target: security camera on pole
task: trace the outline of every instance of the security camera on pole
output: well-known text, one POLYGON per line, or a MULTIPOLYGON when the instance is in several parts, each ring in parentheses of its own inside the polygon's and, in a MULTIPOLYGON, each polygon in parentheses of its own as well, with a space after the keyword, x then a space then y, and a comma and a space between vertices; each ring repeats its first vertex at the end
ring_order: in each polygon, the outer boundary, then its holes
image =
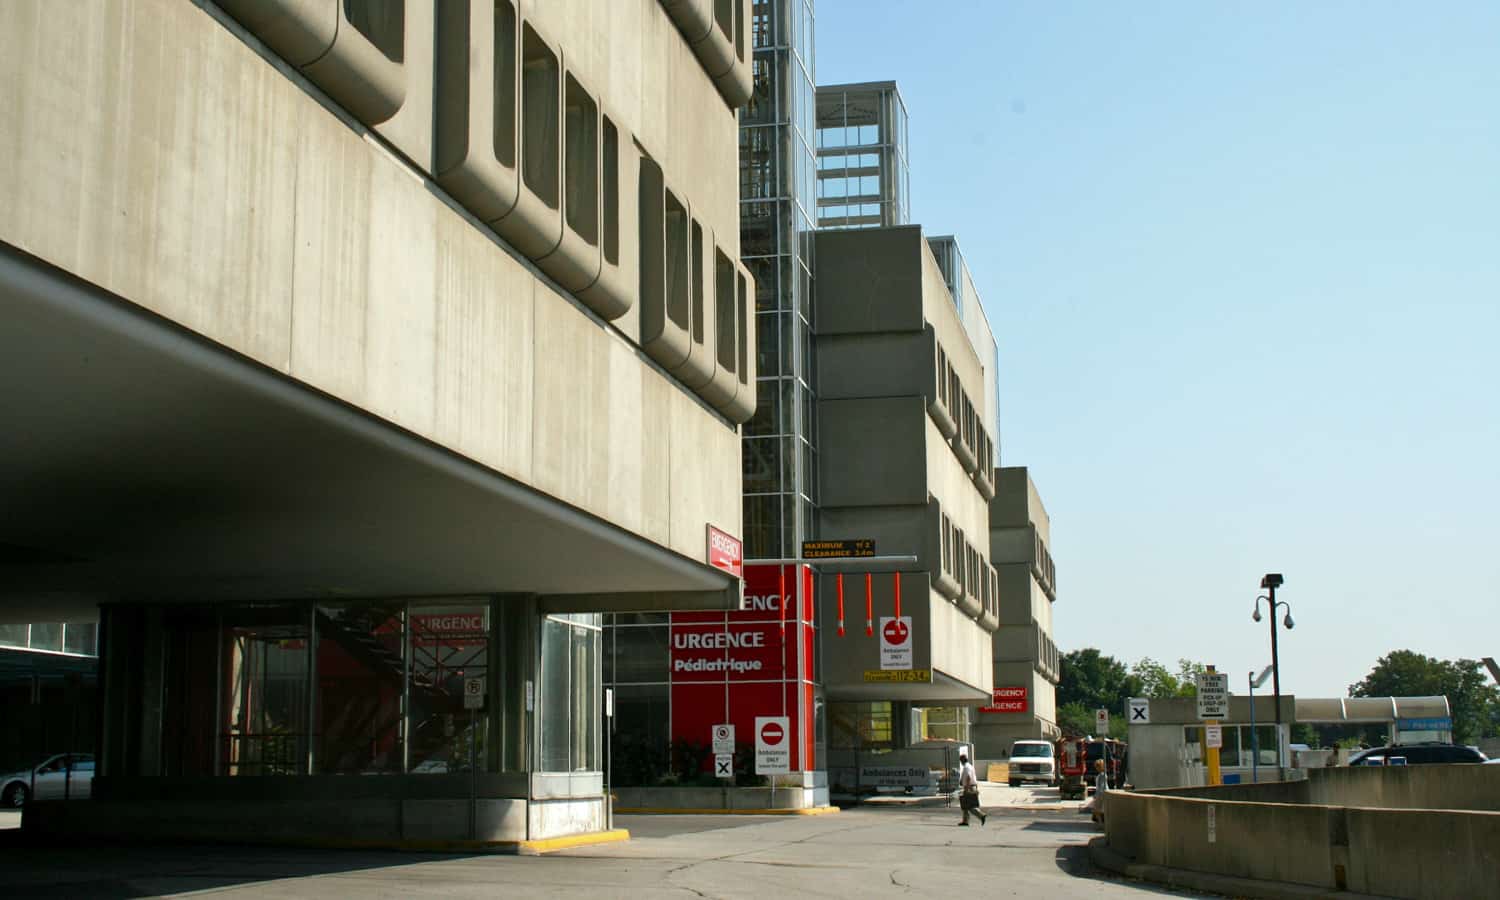
POLYGON ((1283 744, 1281 730, 1281 694, 1279 680, 1279 655, 1278 651, 1276 613, 1278 605, 1286 610, 1283 625, 1289 631, 1295 626, 1287 602, 1276 600, 1276 589, 1284 583, 1283 575, 1276 573, 1270 573, 1263 576, 1261 587, 1269 591, 1269 596, 1263 595, 1256 598, 1252 620, 1259 623, 1262 619, 1259 603, 1264 600, 1268 601, 1271 637, 1273 685, 1275 712, 1275 734, 1278 774, 1278 780, 1284 780, 1284 769, 1283 744))

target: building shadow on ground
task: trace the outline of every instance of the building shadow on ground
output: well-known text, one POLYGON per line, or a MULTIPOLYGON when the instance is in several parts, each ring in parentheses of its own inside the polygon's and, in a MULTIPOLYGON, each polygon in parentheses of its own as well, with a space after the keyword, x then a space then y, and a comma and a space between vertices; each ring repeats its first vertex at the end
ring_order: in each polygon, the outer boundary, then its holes
POLYGON ((33 841, 17 830, 0 831, 0 855, 6 857, 3 895, 9 900, 25 898, 96 898, 110 900, 223 889, 282 879, 299 878, 417 864, 480 855, 470 852, 453 854, 386 850, 348 850, 301 848, 264 845, 100 842, 69 844, 33 841))

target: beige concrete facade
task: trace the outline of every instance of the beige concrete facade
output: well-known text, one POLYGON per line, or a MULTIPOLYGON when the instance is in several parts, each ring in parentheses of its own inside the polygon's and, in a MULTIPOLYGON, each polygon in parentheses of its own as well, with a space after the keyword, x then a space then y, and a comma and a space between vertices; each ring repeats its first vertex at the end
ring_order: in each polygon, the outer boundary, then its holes
POLYGON ((978 759, 997 759, 1007 756, 1011 742, 1021 739, 1052 739, 1060 736, 1057 720, 1055 689, 1060 676, 1060 656, 1053 638, 1052 604, 1056 601, 1056 574, 1050 551, 1050 522, 1038 490, 1025 467, 1003 467, 995 470, 995 496, 989 505, 989 545, 998 576, 1000 625, 993 638, 993 667, 995 688, 1025 688, 1026 710, 1017 712, 979 712, 971 730, 978 759))
MULTIPOLYGON (((434 180, 434 111, 452 110, 459 92, 433 63, 433 39, 457 40, 441 28, 441 4, 406 2, 399 64, 376 52, 340 17, 315 63, 296 58, 345 5, 294 0, 266 4, 224 6, 245 18, 248 32, 221 11, 182 0, 124 0, 104 5, 21 2, 0 5, 0 27, 9 48, 0 61, 0 151, 10 163, 0 171, 0 241, 288 377, 692 560, 706 561, 705 525, 740 532, 739 422, 753 409, 753 316, 744 313, 748 277, 739 263, 735 111, 662 5, 653 0, 528 2, 509 8, 520 28, 548 37, 561 65, 617 129, 616 263, 625 271, 605 303, 564 288, 566 239, 530 259, 434 180), (679 371, 641 347, 636 185, 643 158, 658 166, 690 215, 733 267, 728 296, 707 294, 742 323, 691 337, 731 369, 729 400, 714 405, 685 387, 679 371), (733 348, 713 350, 714 338, 727 333, 733 348), (611 324, 599 313, 624 308, 611 324)), ((703 292, 668 259, 669 280, 703 312, 703 292)), ((586 242, 574 250, 600 272, 609 253, 586 242)), ((692 335, 692 317, 676 326, 692 335)))
MULTIPOLYGON (((985 366, 973 350, 930 247, 917 226, 866 230, 820 232, 817 237, 817 325, 821 485, 820 533, 825 539, 874 537, 881 553, 917 556, 916 567, 902 577, 903 613, 913 617, 915 669, 931 669, 931 683, 884 683, 863 680, 867 671, 880 669, 878 647, 864 636, 825 640, 823 679, 830 700, 908 700, 921 703, 975 703, 989 696, 992 677, 990 635, 999 622, 995 573, 988 561, 989 510, 979 461, 983 433, 970 405, 965 429, 962 398, 981 395, 985 366)), ((876 576, 876 615, 890 615, 894 600, 887 576, 876 576)), ((820 582, 820 612, 826 622, 832 612, 832 578, 820 582)))

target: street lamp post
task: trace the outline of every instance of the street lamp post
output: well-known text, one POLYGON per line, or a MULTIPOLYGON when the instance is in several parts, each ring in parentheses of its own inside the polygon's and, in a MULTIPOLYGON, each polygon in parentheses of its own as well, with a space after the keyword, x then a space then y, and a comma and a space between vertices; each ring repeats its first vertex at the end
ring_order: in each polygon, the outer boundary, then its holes
POLYGON ((1274 573, 1263 576, 1261 587, 1269 591, 1269 596, 1257 596, 1252 621, 1261 622, 1260 600, 1268 601, 1271 637, 1273 688, 1275 710, 1275 735, 1278 766, 1278 780, 1284 780, 1284 761, 1282 752, 1281 725, 1281 694, 1279 680, 1279 658, 1276 613, 1277 605, 1286 609, 1283 626, 1290 631, 1294 626, 1287 601, 1277 601, 1275 597, 1276 589, 1284 583, 1283 575, 1274 573))
POLYGON ((1251 739, 1252 747, 1252 783, 1258 783, 1258 765, 1259 753, 1254 696, 1255 687, 1263 686, 1266 679, 1272 671, 1273 666, 1268 666, 1257 676, 1253 671, 1246 674, 1249 690, 1249 700, 1252 731, 1251 739))

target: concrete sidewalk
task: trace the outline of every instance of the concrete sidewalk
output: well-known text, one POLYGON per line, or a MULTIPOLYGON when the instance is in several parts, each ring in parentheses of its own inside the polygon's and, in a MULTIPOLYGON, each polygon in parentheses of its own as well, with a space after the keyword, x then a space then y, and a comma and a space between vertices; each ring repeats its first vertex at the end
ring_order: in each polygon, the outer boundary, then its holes
POLYGON ((1098 877, 1084 843, 1095 833, 1088 822, 1070 814, 996 805, 985 827, 957 828, 958 810, 922 807, 861 808, 829 816, 617 816, 616 826, 632 832, 629 842, 565 850, 539 857, 201 845, 4 846, 3 896, 13 898, 73 896, 123 898, 213 891, 222 896, 276 900, 334 897, 553 897, 763 900, 767 897, 892 897, 969 895, 1058 898, 1127 898, 1171 892, 1138 883, 1098 877))

